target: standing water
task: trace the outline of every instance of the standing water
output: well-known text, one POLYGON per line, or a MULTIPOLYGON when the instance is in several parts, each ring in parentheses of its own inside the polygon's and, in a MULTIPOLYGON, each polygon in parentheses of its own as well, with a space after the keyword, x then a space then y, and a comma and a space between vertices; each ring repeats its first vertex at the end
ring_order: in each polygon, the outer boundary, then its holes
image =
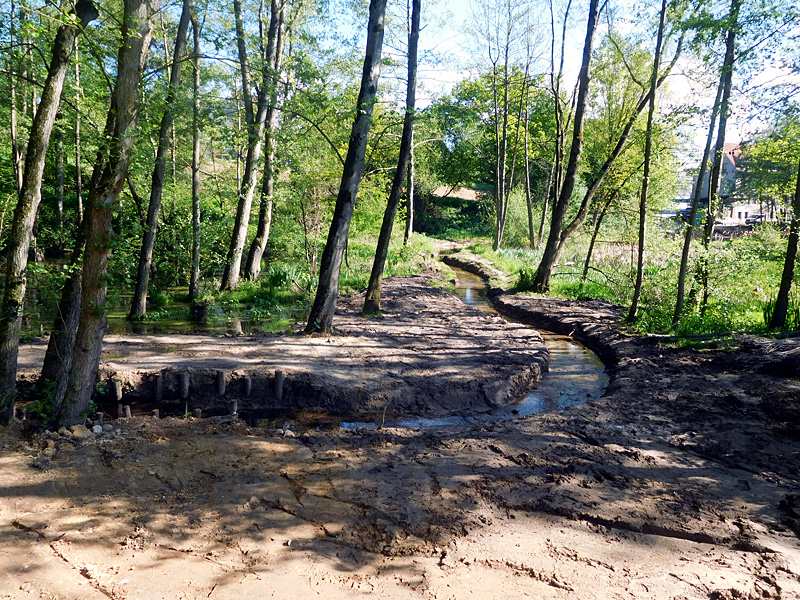
MULTIPOLYGON (((538 386, 519 402, 489 412, 468 416, 456 415, 437 417, 409 417, 386 420, 384 427, 420 427, 479 424, 506 420, 564 408, 602 396, 608 384, 608 377, 603 364, 595 354, 569 337, 542 330, 538 330, 544 340, 550 355, 549 369, 538 386)), ((491 314, 498 314, 488 301, 485 284, 479 277, 461 269, 450 266, 456 276, 456 294, 468 305, 491 314)), ((366 427, 376 427, 377 423, 361 422, 341 423, 345 428, 366 427)))
MULTIPOLYGON (((516 416, 524 416, 562 408, 602 396, 608 384, 608 378, 602 361, 591 351, 568 337, 539 329, 550 354, 550 363, 549 370, 544 376, 538 387, 519 403, 490 413, 502 419, 506 412, 516 416)), ((489 313, 498 314, 488 301, 484 282, 477 276, 461 269, 450 267, 456 275, 456 293, 469 305, 489 313)))

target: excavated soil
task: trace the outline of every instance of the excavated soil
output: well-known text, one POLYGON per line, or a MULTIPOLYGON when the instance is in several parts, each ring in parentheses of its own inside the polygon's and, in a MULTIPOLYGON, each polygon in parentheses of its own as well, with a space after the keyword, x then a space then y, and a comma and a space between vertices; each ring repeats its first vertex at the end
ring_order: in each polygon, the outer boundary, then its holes
MULTIPOLYGON (((295 434, 210 420, 134 418, 117 420, 104 435, 26 434, 18 423, 0 430, 0 598, 353 598, 371 595, 381 598, 712 599, 800 598, 800 346, 797 340, 738 339, 734 350, 702 350, 677 347, 668 340, 630 336, 620 330, 618 309, 607 304, 500 295, 495 303, 521 320, 576 337, 598 352, 608 365, 611 383, 605 397, 559 411, 495 424, 449 428, 311 431, 295 434)), ((364 378, 413 384, 405 370, 422 350, 398 344, 398 336, 410 336, 417 316, 441 321, 441 335, 423 334, 447 356, 480 355, 480 341, 486 353, 483 367, 469 366, 468 376, 489 386, 497 332, 487 333, 485 321, 474 321, 471 350, 448 338, 449 322, 463 320, 433 291, 429 301, 403 292, 410 279, 388 288, 385 318, 371 321, 362 344, 346 345, 338 338, 311 340, 347 352, 350 363, 368 365, 353 382, 357 370, 336 373, 341 389, 362 384, 364 378)), ((343 333, 350 309, 346 305, 337 325, 343 333)), ((248 355, 248 360, 280 362, 275 357, 248 355)), ((264 351, 285 352, 285 345, 266 345, 264 351)), ((533 339, 521 347, 538 357, 533 339)), ((319 349, 318 368, 324 369, 326 353, 319 349)), ((479 407, 491 401, 463 398, 479 407)), ((481 395, 479 382, 465 392, 481 395)))

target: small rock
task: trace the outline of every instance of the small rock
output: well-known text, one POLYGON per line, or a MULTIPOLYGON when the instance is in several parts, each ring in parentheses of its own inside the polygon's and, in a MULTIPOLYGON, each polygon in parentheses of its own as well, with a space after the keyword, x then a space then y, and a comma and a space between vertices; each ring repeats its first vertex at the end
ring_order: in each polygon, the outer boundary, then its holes
POLYGON ((284 437, 288 437, 292 438, 296 437, 296 433, 288 429, 285 429, 283 435, 284 437))
POLYGON ((69 431, 64 427, 60 427, 57 433, 60 436, 69 436, 71 435, 69 431))
POLYGON ((285 541, 284 541, 283 545, 288 547, 291 546, 293 540, 289 539, 285 541))
POLYGON ((79 425, 74 425, 70 427, 70 431, 74 437, 81 438, 85 438, 93 435, 91 431, 90 431, 83 425, 77 424, 79 425))
POLYGON ((284 435, 284 430, 282 429, 277 429, 273 431, 273 435, 281 437, 284 435))
POLYGON ((92 433, 96 435, 98 435, 102 434, 104 430, 102 425, 94 425, 92 429, 92 433))
POLYGON ((108 432, 112 432, 114 428, 112 424, 108 423, 106 423, 102 425, 103 431, 108 432))

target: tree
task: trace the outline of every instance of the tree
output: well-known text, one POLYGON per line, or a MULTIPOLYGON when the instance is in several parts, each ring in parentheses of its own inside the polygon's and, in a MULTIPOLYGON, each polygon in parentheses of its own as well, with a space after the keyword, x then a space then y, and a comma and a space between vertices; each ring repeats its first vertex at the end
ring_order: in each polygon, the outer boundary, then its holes
MULTIPOLYGON (((558 200, 553 208, 550 231, 544 251, 534 279, 534 288, 541 292, 549 289, 552 271, 567 241, 584 223, 589 213, 595 195, 613 166, 628 146, 630 135, 641 113, 648 104, 653 93, 648 86, 640 85, 642 89, 634 111, 630 113, 623 127, 619 132, 612 150, 589 182, 577 212, 570 222, 564 225, 577 173, 577 165, 573 166, 576 173, 571 173, 576 138, 574 134, 570 152, 570 156, 562 182, 558 200), (565 195, 565 188, 570 192, 565 195)), ((664 82, 679 58, 682 50, 684 36, 682 32, 677 41, 673 57, 658 78, 654 89, 657 90, 664 82)), ((583 145, 583 132, 581 131, 580 144, 583 145)), ((579 81, 579 102, 582 83, 579 81)), ((579 113, 576 107, 576 128, 579 113)), ((630 72, 630 67, 626 62, 625 66, 630 72)), ((624 52, 620 54, 624 62, 624 52)), ((608 37, 613 40, 613 36, 608 37)))
POLYGON ((96 174, 93 178, 87 209, 86 243, 82 268, 81 311, 66 394, 58 419, 60 425, 67 426, 80 422, 91 400, 103 345, 103 339, 107 324, 104 308, 106 302, 107 286, 105 278, 114 235, 112 221, 120 192, 127 177, 135 137, 140 81, 153 33, 150 17, 158 7, 159 0, 125 0, 122 30, 122 38, 117 61, 117 76, 107 122, 113 124, 113 134, 108 147, 108 158, 96 165, 96 174))
POLYGON ((261 269, 261 259, 268 243, 273 211, 275 171, 275 154, 276 150, 275 133, 279 109, 278 102, 278 84, 283 61, 286 13, 288 0, 272 0, 271 16, 267 42, 266 59, 270 73, 268 82, 269 88, 269 107, 267 111, 265 130, 265 159, 258 224, 256 234, 251 244, 245 269, 245 277, 253 281, 257 279, 261 269))
POLYGON ((405 115, 397 168, 394 177, 382 224, 362 313, 366 315, 380 312, 381 292, 381 280, 388 252, 393 226, 400 200, 401 191, 410 162, 413 143, 413 133, 416 91, 417 63, 417 52, 420 24, 421 0, 412 0, 412 12, 408 46, 408 71, 405 115))
POLYGON ((146 312, 149 280, 153 259, 153 252, 164 185, 168 153, 172 145, 172 134, 176 101, 187 43, 189 22, 193 8, 193 0, 183 0, 182 9, 172 55, 172 64, 164 110, 160 125, 156 155, 153 169, 149 203, 145 229, 140 250, 135 288, 128 318, 135 319, 143 317, 146 312))
POLYGON ((653 126, 655 111, 656 97, 667 8, 667 0, 662 0, 662 4, 659 19, 650 85, 648 115, 645 136, 645 148, 639 212, 639 227, 638 252, 636 278, 633 297, 627 319, 630 323, 636 320, 643 282, 646 227, 647 203, 650 178, 653 135, 653 126))
POLYGON ((247 146, 244 169, 241 179, 236 216, 220 288, 224 290, 234 290, 238 285, 243 251, 246 240, 251 209, 258 177, 258 163, 262 154, 268 107, 271 71, 269 66, 271 59, 267 58, 262 67, 262 77, 261 86, 257 96, 257 103, 254 111, 251 92, 250 64, 247 52, 245 34, 240 0, 234 0, 234 8, 238 51, 242 84, 242 97, 244 102, 247 131, 247 146))
POLYGON ((20 327, 19 319, 25 296, 28 252, 41 196, 42 176, 53 127, 57 116, 64 82, 78 31, 99 15, 91 0, 79 0, 71 11, 67 22, 59 26, 53 45, 48 74, 31 130, 27 147, 22 181, 7 250, 6 280, 0 319, 0 422, 7 422, 13 415, 20 327))
POLYGON ((792 201, 792 215, 783 270, 779 288, 769 325, 770 329, 783 328, 786 323, 789 305, 789 295, 793 283, 795 271, 795 265, 798 249, 798 239, 800 235, 800 164, 799 162, 795 189, 792 201))
POLYGON ((561 231, 576 181, 584 139, 583 135, 584 117, 586 110, 590 77, 590 68, 592 49, 599 13, 599 0, 591 0, 589 10, 582 62, 579 76, 572 139, 569 158, 566 166, 562 185, 552 213, 550 231, 541 262, 534 277, 534 288, 540 291, 548 290, 551 272, 557 258, 561 239, 561 231))
POLYGON ((201 47, 200 34, 200 24, 194 9, 191 15, 193 38, 193 52, 192 56, 193 74, 192 103, 192 172, 192 267, 189 288, 189 300, 194 301, 199 292, 200 266, 201 217, 200 210, 200 106, 200 51, 201 47))
POLYGON ((309 333, 331 333, 338 292, 340 270, 358 190, 364 170, 364 160, 379 79, 385 20, 386 0, 371 0, 370 5, 366 48, 360 89, 356 107, 356 114, 352 129, 333 217, 321 262, 318 288, 305 331, 309 333))

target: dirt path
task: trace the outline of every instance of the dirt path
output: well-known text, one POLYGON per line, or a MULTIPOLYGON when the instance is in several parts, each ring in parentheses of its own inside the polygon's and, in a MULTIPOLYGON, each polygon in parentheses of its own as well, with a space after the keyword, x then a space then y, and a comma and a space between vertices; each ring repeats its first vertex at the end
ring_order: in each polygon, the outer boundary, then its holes
MULTIPOLYGON (((796 340, 779 342, 748 338, 733 352, 681 349, 619 333, 615 308, 601 303, 570 303, 507 295, 498 302, 518 317, 583 339, 609 363, 612 383, 604 398, 557 412, 487 426, 412 430, 338 430, 283 437, 237 423, 222 425, 193 420, 136 418, 115 422, 119 432, 81 438, 55 434, 22 437, 13 426, 0 431, 0 598, 353 598, 369 595, 382 598, 715 599, 800 598, 800 350, 796 340)), ((406 299, 402 285, 392 293, 399 312, 406 299)), ((393 335, 376 327, 372 341, 393 335)), ((383 324, 391 328, 390 310, 383 324)))

